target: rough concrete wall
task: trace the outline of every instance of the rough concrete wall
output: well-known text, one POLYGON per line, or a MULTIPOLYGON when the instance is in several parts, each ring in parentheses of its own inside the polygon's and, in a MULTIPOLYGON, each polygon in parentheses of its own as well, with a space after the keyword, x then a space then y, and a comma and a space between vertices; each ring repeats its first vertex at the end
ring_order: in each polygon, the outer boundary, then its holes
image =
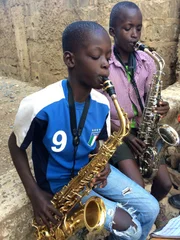
POLYGON ((0 1, 0 72, 5 75, 7 74, 19 77, 18 60, 17 53, 15 36, 14 31, 14 24, 13 24, 11 12, 9 7, 7 1, 3 0, 5 1, 0 1))
POLYGON ((176 73, 176 77, 177 81, 179 81, 180 83, 180 34, 179 36, 179 40, 178 44, 177 57, 179 58, 177 58, 176 73))
POLYGON ((144 33, 142 39, 153 47, 155 47, 156 51, 164 58, 166 64, 165 71, 165 76, 163 77, 164 81, 164 88, 172 84, 177 81, 176 76, 177 51, 178 42, 180 31, 180 18, 179 20, 180 12, 180 0, 175 0, 171 1, 165 0, 160 0, 153 4, 153 1, 146 1, 147 5, 140 4, 140 5, 145 17, 144 24, 144 33))
MULTIPOLYGON (((76 20, 93 20, 97 21, 107 29, 110 10, 114 4, 119 2, 114 0, 28 0, 0 0, 0 65, 0 72, 4 75, 15 76, 24 81, 31 81, 35 84, 40 85, 46 85, 63 78, 67 75, 66 69, 63 62, 61 50, 61 35, 65 27, 70 23, 76 20)), ((164 88, 176 81, 175 76, 175 69, 177 58, 177 47, 179 32, 179 18, 180 0, 138 0, 133 2, 138 4, 142 10, 144 17, 144 24, 142 40, 149 45, 156 48, 158 52, 162 55, 166 62, 164 82, 164 88)))

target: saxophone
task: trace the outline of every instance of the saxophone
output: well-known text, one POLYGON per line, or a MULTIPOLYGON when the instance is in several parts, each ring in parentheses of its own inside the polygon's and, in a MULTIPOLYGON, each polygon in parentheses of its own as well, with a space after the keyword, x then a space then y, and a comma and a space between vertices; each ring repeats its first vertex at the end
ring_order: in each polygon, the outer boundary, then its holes
POLYGON ((76 176, 65 186, 58 192, 53 196, 52 202, 55 208, 62 214, 62 218, 60 220, 56 215, 55 217, 57 220, 58 224, 51 224, 50 230, 45 226, 38 226, 34 219, 32 226, 36 228, 36 232, 35 232, 37 240, 43 240, 47 239, 52 240, 64 240, 69 238, 76 232, 84 227, 86 227, 88 231, 98 231, 102 229, 105 221, 106 215, 106 211, 104 203, 101 198, 97 197, 92 197, 83 205, 81 202, 82 197, 86 195, 90 192, 92 188, 90 184, 91 180, 99 173, 102 171, 109 160, 114 153, 118 145, 122 144, 122 138, 129 133, 129 122, 126 113, 120 107, 117 100, 114 87, 111 82, 108 78, 103 78, 103 86, 104 90, 108 93, 113 101, 116 108, 119 119, 121 123, 121 126, 118 132, 114 132, 100 148, 97 154, 95 154, 91 161, 79 171, 77 176, 76 176))
POLYGON ((157 71, 152 80, 151 86, 147 96, 140 126, 139 125, 138 137, 143 140, 146 145, 146 149, 142 155, 138 157, 138 161, 141 173, 144 177, 153 178, 156 174, 158 170, 161 158, 162 158, 165 148, 169 145, 173 146, 177 146, 179 143, 179 136, 177 132, 170 126, 166 124, 159 124, 160 116, 153 111, 156 106, 161 99, 162 83, 161 76, 162 78, 163 71, 165 64, 164 60, 158 53, 154 51, 150 51, 146 46, 139 42, 137 42, 134 50, 141 50, 145 52, 153 58, 157 66, 157 71))

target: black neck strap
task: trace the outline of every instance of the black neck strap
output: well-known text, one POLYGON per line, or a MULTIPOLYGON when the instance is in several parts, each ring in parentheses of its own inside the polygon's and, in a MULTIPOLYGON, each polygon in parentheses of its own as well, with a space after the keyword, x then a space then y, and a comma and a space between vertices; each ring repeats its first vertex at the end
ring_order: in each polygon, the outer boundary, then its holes
MULTIPOLYGON (((140 106, 142 113, 144 109, 141 99, 138 88, 137 89, 137 85, 136 82, 134 78, 134 74, 136 69, 136 59, 135 54, 134 52, 129 55, 128 64, 128 70, 130 71, 131 77, 131 82, 137 97, 139 104, 139 105, 140 106)), ((127 72, 126 67, 121 58, 120 54, 115 46, 114 47, 114 54, 116 58, 123 66, 126 72, 127 72)))
POLYGON ((73 92, 71 87, 69 83, 69 81, 67 81, 68 93, 69 110, 70 114, 70 119, 71 131, 73 138, 74 153, 73 162, 73 166, 71 172, 71 177, 74 177, 74 171, 76 155, 78 146, 80 142, 80 138, 85 122, 89 107, 90 103, 90 97, 87 98, 85 102, 84 108, 80 119, 78 127, 77 128, 76 112, 74 100, 73 92))

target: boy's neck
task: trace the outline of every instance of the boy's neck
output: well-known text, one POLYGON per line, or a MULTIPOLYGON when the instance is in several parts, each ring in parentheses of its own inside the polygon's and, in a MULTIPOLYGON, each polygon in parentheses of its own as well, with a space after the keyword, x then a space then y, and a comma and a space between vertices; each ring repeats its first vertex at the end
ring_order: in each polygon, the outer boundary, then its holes
POLYGON ((91 89, 88 89, 88 90, 84 87, 81 86, 83 85, 79 85, 76 81, 73 80, 72 82, 71 79, 68 79, 69 82, 73 92, 74 101, 77 102, 81 102, 79 103, 85 102, 90 93, 91 89))
POLYGON ((115 46, 119 54, 121 59, 124 64, 128 63, 128 61, 130 53, 128 52, 126 52, 116 46, 115 46))

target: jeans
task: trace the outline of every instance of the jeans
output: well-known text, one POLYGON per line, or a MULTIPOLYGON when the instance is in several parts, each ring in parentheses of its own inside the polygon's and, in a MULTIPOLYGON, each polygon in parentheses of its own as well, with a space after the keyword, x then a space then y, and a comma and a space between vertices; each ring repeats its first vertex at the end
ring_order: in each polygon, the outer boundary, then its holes
POLYGON ((146 240, 146 239, 159 212, 159 205, 156 199, 148 192, 117 169, 110 164, 111 171, 107 179, 107 185, 103 188, 94 188, 89 194, 81 199, 84 204, 89 198, 93 196, 97 196, 101 198, 104 202, 106 209, 106 218, 104 226, 110 233, 110 239, 115 240, 135 240, 139 239, 142 240, 146 240), (119 231, 112 228, 114 215, 117 207, 122 208, 130 214, 134 223, 137 227, 131 226, 125 231, 119 231))

